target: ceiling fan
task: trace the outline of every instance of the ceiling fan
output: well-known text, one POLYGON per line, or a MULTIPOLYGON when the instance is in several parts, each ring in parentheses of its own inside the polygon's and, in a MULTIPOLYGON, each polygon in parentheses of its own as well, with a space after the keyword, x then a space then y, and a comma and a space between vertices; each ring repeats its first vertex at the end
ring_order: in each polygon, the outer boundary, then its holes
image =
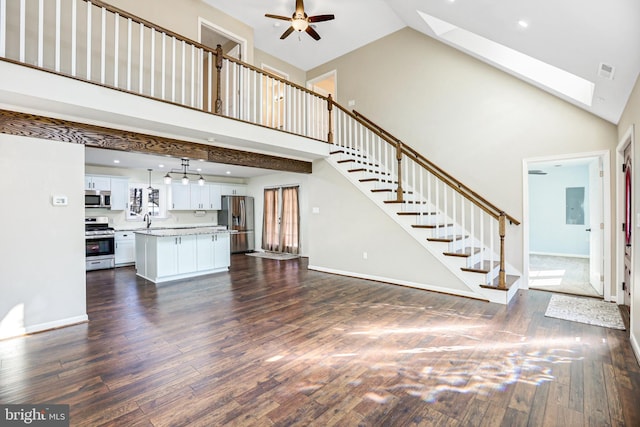
POLYGON ((304 10, 303 0, 296 0, 296 8, 291 18, 283 16, 270 14, 265 14, 266 17, 286 21, 290 21, 291 25, 281 36, 280 39, 284 39, 290 35, 294 30, 300 32, 304 31, 316 40, 320 40, 320 36, 310 24, 313 23, 327 21, 335 19, 334 15, 330 14, 311 16, 307 15, 304 10))

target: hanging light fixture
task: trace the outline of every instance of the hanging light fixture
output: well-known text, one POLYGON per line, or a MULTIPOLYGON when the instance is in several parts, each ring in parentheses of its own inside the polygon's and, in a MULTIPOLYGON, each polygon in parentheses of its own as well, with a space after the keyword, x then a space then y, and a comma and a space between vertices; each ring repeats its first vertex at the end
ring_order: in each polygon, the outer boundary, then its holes
POLYGON ((147 189, 148 189, 150 193, 153 191, 153 188, 151 184, 151 175, 152 169, 148 169, 149 177, 149 185, 147 189))
POLYGON ((198 172, 191 171, 187 168, 189 168, 189 159, 183 158, 181 161, 181 169, 177 170, 173 169, 164 176, 164 184, 171 184, 172 180, 171 174, 179 173, 182 174, 181 181, 182 185, 188 185, 190 181, 188 175, 199 175, 198 181, 198 185, 202 186, 205 184, 205 180, 202 175, 198 172))

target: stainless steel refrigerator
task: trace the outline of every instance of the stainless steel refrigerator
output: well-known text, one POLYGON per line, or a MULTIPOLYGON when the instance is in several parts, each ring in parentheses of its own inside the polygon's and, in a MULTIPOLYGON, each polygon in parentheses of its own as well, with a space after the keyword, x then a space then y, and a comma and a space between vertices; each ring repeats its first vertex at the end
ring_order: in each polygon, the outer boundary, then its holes
POLYGON ((255 248, 254 213, 254 201, 253 197, 245 196, 222 196, 222 208, 218 213, 218 224, 226 226, 228 230, 234 230, 238 232, 230 234, 231 244, 231 253, 253 252, 255 248))

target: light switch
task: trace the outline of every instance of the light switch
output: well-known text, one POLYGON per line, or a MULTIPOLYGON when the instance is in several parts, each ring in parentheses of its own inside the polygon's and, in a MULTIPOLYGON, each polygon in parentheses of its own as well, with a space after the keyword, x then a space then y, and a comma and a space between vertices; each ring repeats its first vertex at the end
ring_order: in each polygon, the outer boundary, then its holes
POLYGON ((318 207, 312 207, 312 213, 315 214, 319 214, 320 210, 320 208, 318 207))
POLYGON ((53 195, 51 201, 53 206, 67 206, 68 204, 68 197, 64 195, 53 195))

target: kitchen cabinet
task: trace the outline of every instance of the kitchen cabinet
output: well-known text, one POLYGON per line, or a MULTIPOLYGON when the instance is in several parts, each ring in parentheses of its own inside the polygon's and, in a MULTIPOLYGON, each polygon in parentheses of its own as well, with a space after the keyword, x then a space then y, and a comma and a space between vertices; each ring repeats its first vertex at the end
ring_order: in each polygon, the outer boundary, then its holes
POLYGON ((190 229, 168 229, 135 231, 136 274, 155 283, 191 277, 228 270, 230 263, 230 245, 229 232, 210 227, 203 227, 190 229))
POLYGON ((243 184, 221 184, 221 195, 241 195, 246 196, 247 194, 247 186, 243 184))
POLYGON ((190 205, 191 209, 198 210, 205 210, 210 209, 210 184, 201 185, 197 184, 190 184, 190 205))
POLYGON ((221 200, 222 186, 219 184, 208 184, 209 192, 209 210, 222 210, 221 200))
POLYGON ((110 180, 111 192, 111 210, 128 210, 129 195, 129 191, 128 186, 129 181, 128 178, 116 178, 112 177, 110 180))
POLYGON ((85 175, 85 189, 90 190, 111 191, 111 178, 108 176, 89 175, 85 175))
POLYGON ((135 263, 136 254, 135 247, 135 234, 131 231, 115 231, 115 263, 116 267, 120 266, 131 265, 135 263))
POLYGON ((197 236, 197 271, 215 270, 225 268, 230 265, 230 242, 229 233, 215 233, 211 234, 201 234, 197 236))
POLYGON ((190 185, 184 185, 179 182, 177 183, 171 183, 171 199, 170 210, 191 210, 191 198, 190 185))

